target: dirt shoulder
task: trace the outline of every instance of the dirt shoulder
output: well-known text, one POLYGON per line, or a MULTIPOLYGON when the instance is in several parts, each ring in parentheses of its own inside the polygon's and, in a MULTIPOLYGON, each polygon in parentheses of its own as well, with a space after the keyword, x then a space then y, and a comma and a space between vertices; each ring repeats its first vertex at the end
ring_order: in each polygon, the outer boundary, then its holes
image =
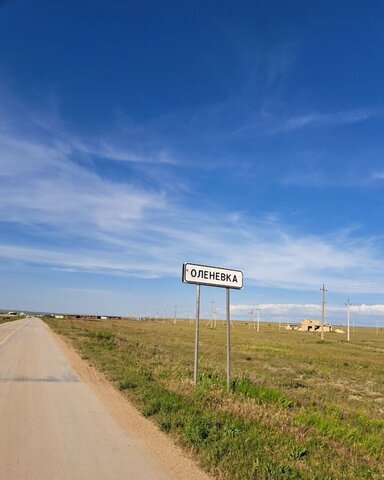
POLYGON ((199 468, 193 460, 185 456, 181 449, 173 443, 170 437, 158 430, 154 424, 142 416, 132 404, 108 382, 104 375, 86 361, 82 359, 73 347, 63 338, 51 329, 50 330, 56 341, 73 368, 82 379, 86 383, 92 388, 114 418, 126 431, 135 436, 145 444, 173 480, 213 480, 199 468))

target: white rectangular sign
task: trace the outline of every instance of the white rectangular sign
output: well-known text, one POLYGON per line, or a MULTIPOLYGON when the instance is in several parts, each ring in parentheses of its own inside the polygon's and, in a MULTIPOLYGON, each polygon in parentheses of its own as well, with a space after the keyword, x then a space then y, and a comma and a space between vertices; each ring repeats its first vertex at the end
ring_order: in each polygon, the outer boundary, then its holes
POLYGON ((228 288, 240 289, 243 288, 243 272, 236 270, 232 270, 224 268, 209 266, 187 263, 183 263, 182 281, 185 283, 189 283, 228 288))

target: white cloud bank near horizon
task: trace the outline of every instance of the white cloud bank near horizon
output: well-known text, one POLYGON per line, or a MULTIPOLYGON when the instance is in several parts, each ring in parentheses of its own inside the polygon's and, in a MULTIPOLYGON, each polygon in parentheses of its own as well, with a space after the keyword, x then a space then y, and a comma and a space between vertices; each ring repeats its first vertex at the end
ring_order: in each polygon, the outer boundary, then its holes
MULTIPOLYGON (((264 312, 269 314, 284 315, 298 315, 309 316, 313 314, 321 315, 322 308, 321 304, 275 304, 261 304, 249 305, 235 304, 231 305, 231 312, 251 315, 249 313, 253 311, 256 316, 256 309, 260 309, 260 315, 264 312)), ((350 312, 362 315, 378 315, 380 316, 384 314, 384 304, 350 304, 350 312)), ((330 304, 325 307, 327 313, 345 313, 347 308, 346 305, 330 304)))

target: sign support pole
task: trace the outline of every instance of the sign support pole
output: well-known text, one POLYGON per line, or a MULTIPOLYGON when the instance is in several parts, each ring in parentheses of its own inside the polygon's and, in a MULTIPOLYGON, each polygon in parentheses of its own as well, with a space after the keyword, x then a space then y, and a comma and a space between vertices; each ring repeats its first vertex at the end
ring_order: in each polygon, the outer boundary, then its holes
POLYGON ((230 289, 226 287, 226 305, 227 335, 227 349, 226 347, 227 353, 227 383, 228 389, 230 386, 230 325, 230 289))
POLYGON ((196 309, 195 330, 195 342, 194 363, 194 382, 195 386, 197 384, 198 372, 198 359, 199 337, 199 328, 200 306, 200 286, 198 283, 196 291, 196 309))

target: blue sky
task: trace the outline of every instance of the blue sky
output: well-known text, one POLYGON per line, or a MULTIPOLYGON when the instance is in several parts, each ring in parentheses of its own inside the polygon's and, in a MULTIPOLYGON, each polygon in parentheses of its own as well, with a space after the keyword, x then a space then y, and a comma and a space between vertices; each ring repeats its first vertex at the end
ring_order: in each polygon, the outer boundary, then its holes
MULTIPOLYGON (((370 306, 355 308, 360 322, 373 322, 382 315, 384 289, 383 196, 384 56, 384 3, 356 1, 186 2, 44 1, 11 0, 0 3, 0 288, 1 307, 114 314, 172 314, 176 306, 181 315, 189 315, 194 309, 194 286, 180 284, 182 262, 194 262, 244 270, 245 288, 232 294, 233 314, 247 319, 250 308, 260 303, 265 318, 294 320, 302 316, 319 315, 320 288, 324 282, 328 290, 329 318, 343 318, 345 299, 370 306)), ((203 291, 203 312, 209 313, 212 299, 223 312, 224 291, 207 287, 203 291)))

